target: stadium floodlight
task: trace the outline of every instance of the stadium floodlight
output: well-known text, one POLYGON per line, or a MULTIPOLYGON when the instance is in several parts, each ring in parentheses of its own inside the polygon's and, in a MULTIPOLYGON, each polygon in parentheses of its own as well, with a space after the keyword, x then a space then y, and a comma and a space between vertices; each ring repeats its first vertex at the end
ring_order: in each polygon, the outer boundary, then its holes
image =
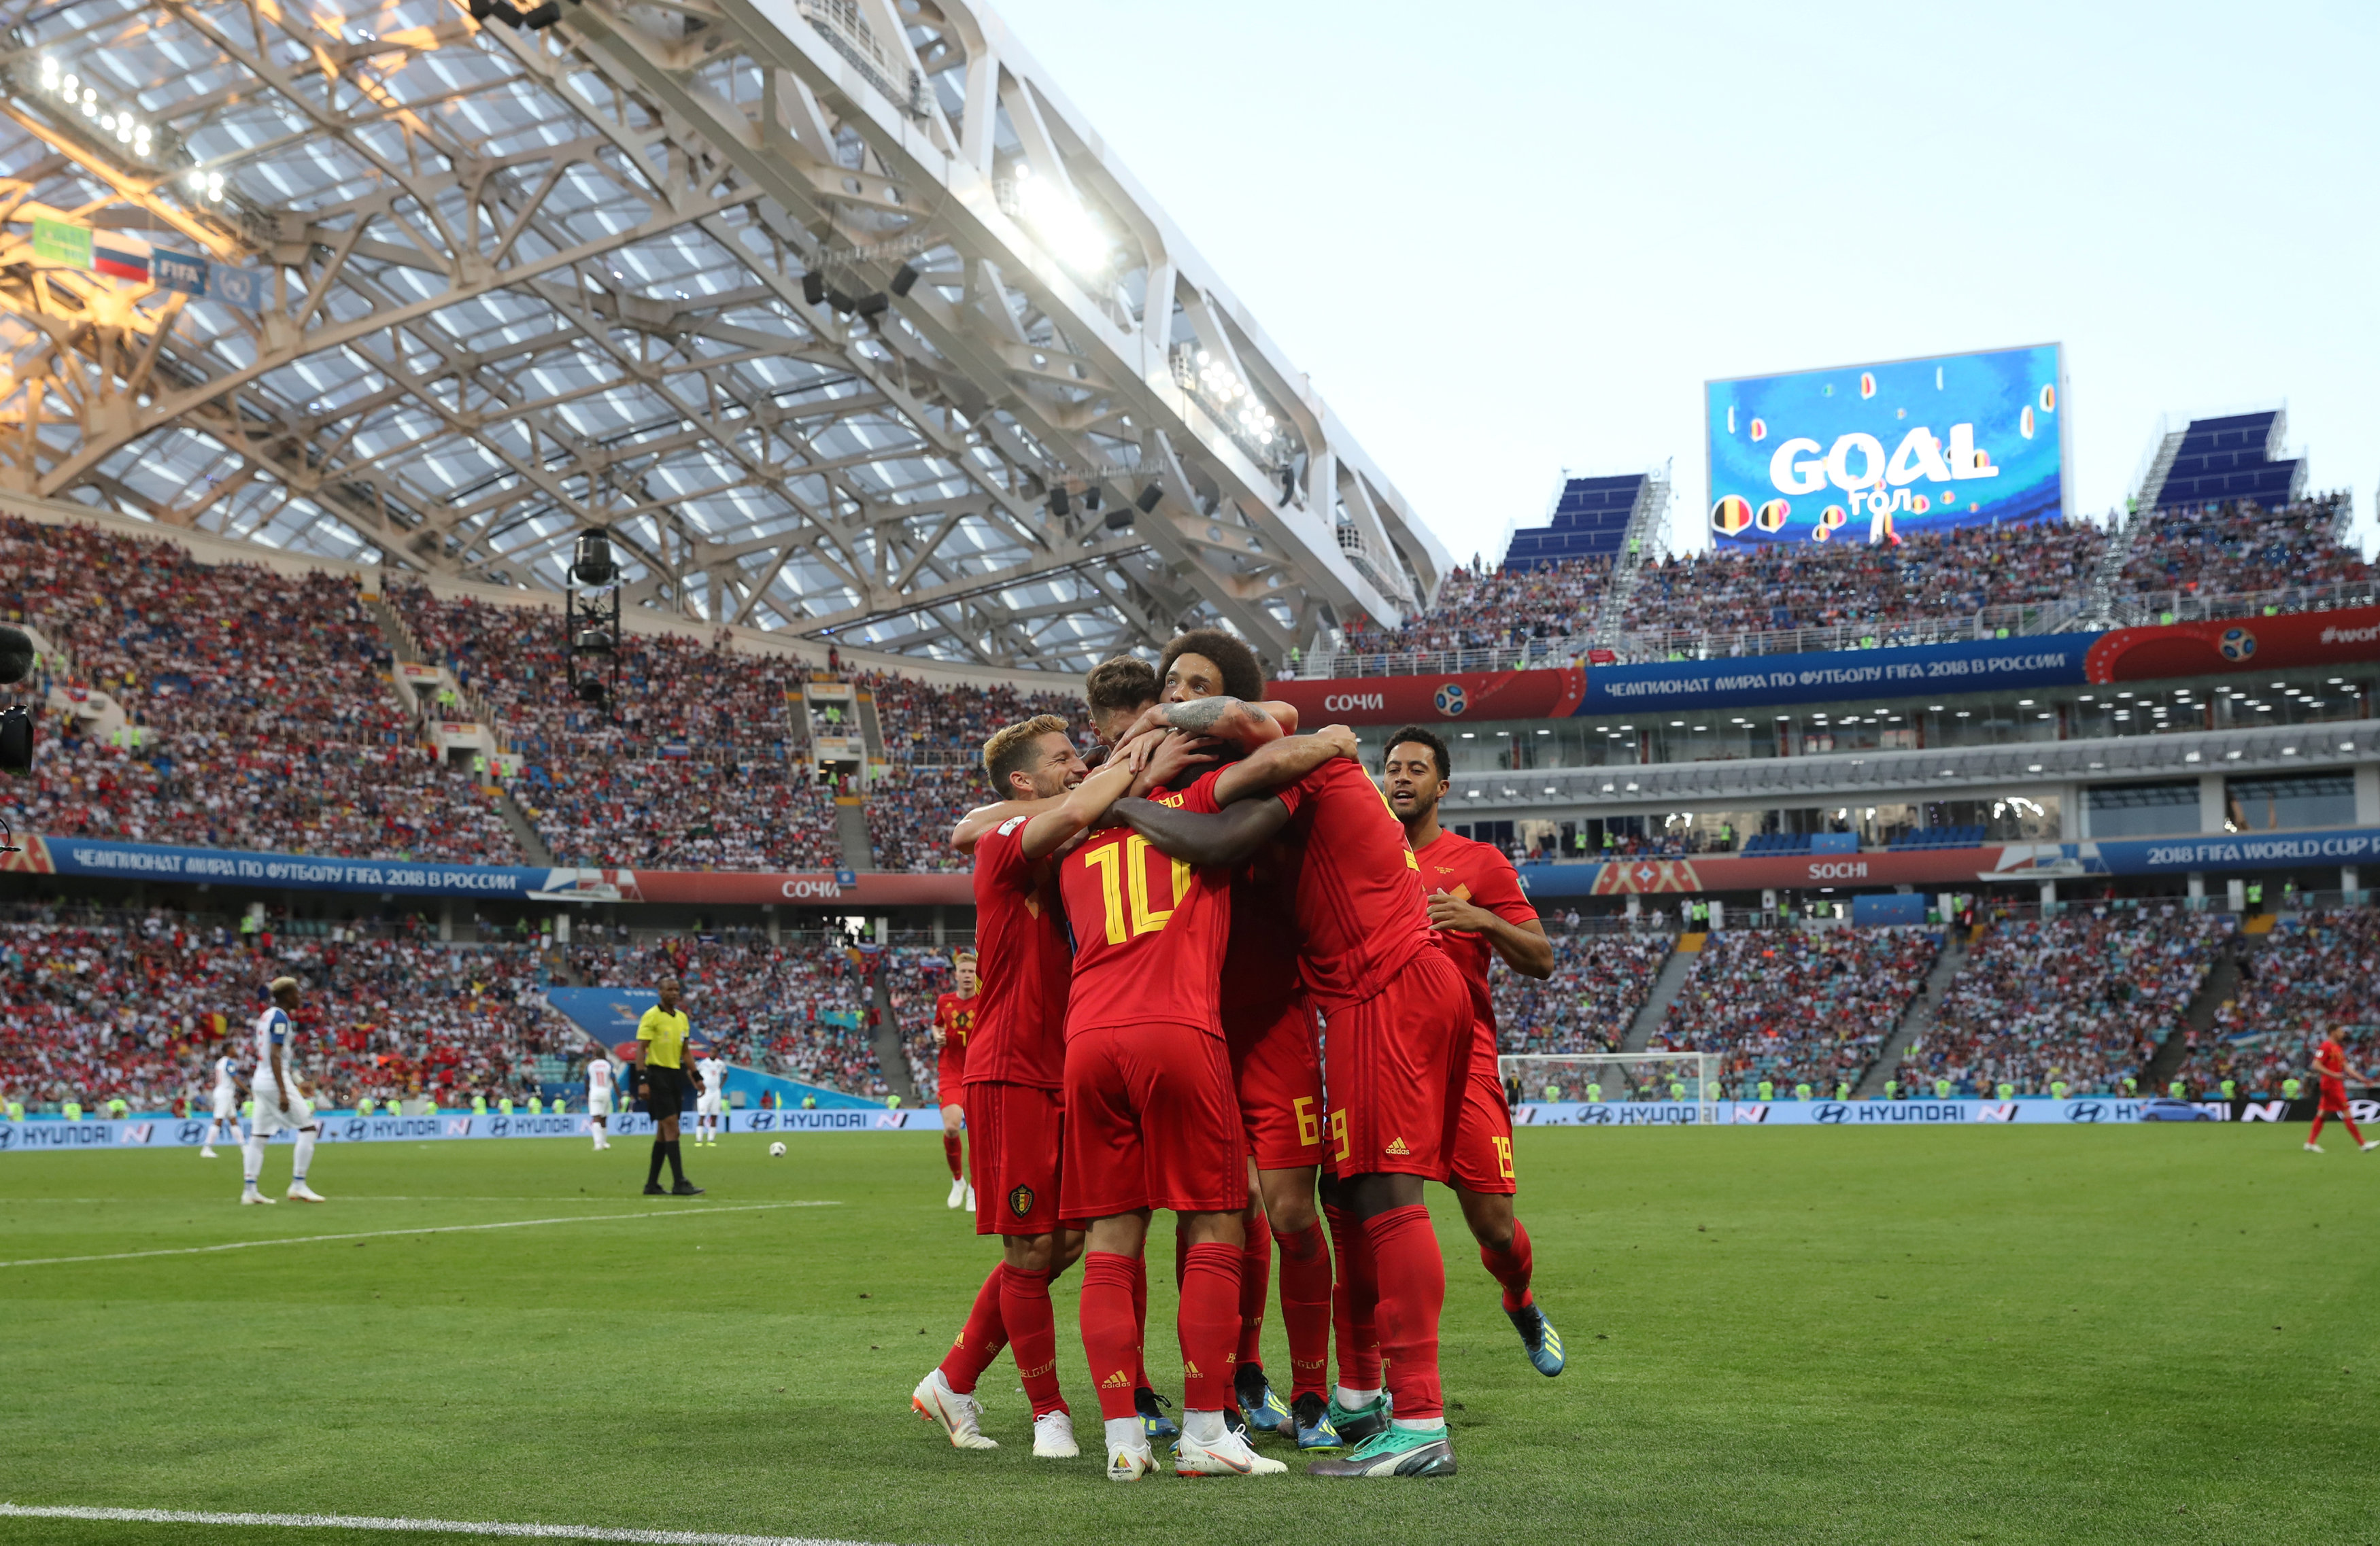
POLYGON ((1034 176, 1030 164, 1019 162, 1007 187, 1015 210, 1052 256, 1081 277, 1098 276, 1111 265, 1114 245, 1104 228, 1073 195, 1053 179, 1034 176))
POLYGON ((1579 1105, 1581 1120, 1625 1125, 1710 1125, 1719 1122, 1718 1104, 1727 1097, 1719 1080, 1720 1056, 1708 1052, 1645 1051, 1566 1054, 1506 1055, 1499 1057, 1499 1073, 1509 1092, 1518 1085, 1519 1105, 1579 1105), (1612 1108, 1608 1116, 1594 1114, 1599 1105, 1612 1108))

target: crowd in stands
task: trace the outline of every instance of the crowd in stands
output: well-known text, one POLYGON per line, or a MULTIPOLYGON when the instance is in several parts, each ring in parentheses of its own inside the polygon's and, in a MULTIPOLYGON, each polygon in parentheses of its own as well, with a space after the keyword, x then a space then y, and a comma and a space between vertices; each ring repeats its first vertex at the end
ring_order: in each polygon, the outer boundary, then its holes
POLYGON ((1497 965, 1490 978, 1502 1052, 1509 1054, 1573 1054, 1617 1051, 1674 944, 1668 934, 1576 933, 1550 932, 1556 958, 1551 975, 1540 982, 1497 965))
POLYGON ((947 686, 871 671, 856 678, 871 693, 890 766, 889 774, 869 782, 865 808, 876 867, 894 871, 965 870, 970 861, 948 848, 949 832, 962 814, 990 799, 980 762, 981 746, 999 727, 1045 713, 1065 719, 1077 744, 1088 748, 1096 741, 1079 692, 1021 694, 1008 687, 947 686))
POLYGON ((1721 1083, 1733 1098, 1765 1099, 1800 1094, 1803 1086, 1819 1096, 1848 1096, 1916 996, 1939 952, 1938 936, 1915 928, 1880 927, 1853 929, 1724 931, 1708 936, 1652 1044, 1657 1048, 1719 1054, 1721 1083))
POLYGON ((2147 1063, 2164 1039, 2176 1033, 2231 921, 2222 914, 2187 912, 2168 902, 2155 911, 1999 922, 1988 929, 1951 982, 1925 1034, 1905 1052, 1893 1076, 1897 1093, 1990 1097, 2134 1093, 2147 1063))
POLYGON ((626 634, 619 657, 622 682, 616 724, 609 709, 579 703, 569 694, 559 611, 440 596, 419 586, 395 588, 390 598, 431 663, 447 666, 464 690, 480 699, 524 765, 511 790, 560 864, 684 869, 832 870, 843 864, 832 794, 787 758, 805 668, 791 657, 735 652, 675 634, 626 634))
POLYGON ((1510 572, 1479 564, 1453 569, 1444 578, 1432 606, 1394 631, 1349 629, 1346 648, 1363 655, 1517 648, 1532 640, 1584 636, 1591 631, 1610 569, 1609 558, 1577 558, 1524 572, 1510 572))
POLYGON ((2124 571, 2122 589, 2129 592, 2177 591, 2190 595, 2223 596, 2366 579, 2370 572, 2357 550, 2339 541, 2338 534, 2349 507, 2349 495, 2339 491, 2266 512, 2252 501, 2166 510, 2141 532, 2124 571))
POLYGON ((2232 998, 2218 1008, 2210 1030, 2188 1053, 2177 1077, 2193 1098, 2224 1093, 2272 1098, 2288 1093, 2285 1082, 2294 1078, 2310 1095, 2316 1085, 2311 1071, 2313 1051, 2326 1034, 2339 1040, 2352 1069, 2380 1075, 2380 1027, 2372 1010, 2373 980, 2380 965, 2380 910, 2356 910, 2310 912, 2277 922, 2260 949, 2240 952, 2240 977, 2232 998))
POLYGON ((2006 526, 1977 526, 1909 536, 1896 546, 1864 543, 1795 544, 1673 555, 1641 571, 1622 623, 1626 632, 1714 634, 1776 631, 1842 625, 1885 629, 1917 619, 1972 614, 1987 607, 2039 603, 2088 595, 2107 537, 2101 527, 2087 523, 2049 523, 2006 526))
POLYGON ((970 858, 949 848, 949 837, 955 821, 968 810, 989 802, 989 788, 978 766, 954 764, 894 765, 887 777, 872 782, 868 791, 866 808, 874 861, 879 870, 917 872, 969 869, 970 858))
POLYGON ((0 811, 17 830, 159 843, 465 863, 519 863, 519 849, 490 796, 464 770, 443 767, 421 742, 383 675, 390 654, 353 581, 322 574, 293 577, 261 566, 199 563, 178 543, 0 518, 0 614, 33 624, 71 664, 52 661, 49 682, 73 694, 105 694, 125 713, 125 725, 68 711, 47 717, 30 779, 8 785, 0 811))
POLYGON ((695 1034, 711 1042, 731 1063, 851 1094, 880 1099, 891 1092, 876 1056, 872 1029, 875 1014, 868 958, 857 948, 813 940, 771 945, 752 930, 723 936, 668 939, 653 946, 618 946, 577 952, 573 964, 580 982, 589 986, 650 987, 665 974, 679 978, 695 1034))
POLYGON ((229 1055, 243 1082, 255 1069, 252 1027, 273 977, 288 973, 304 984, 292 1062, 322 1109, 350 1108, 358 1098, 433 1100, 443 1107, 536 1093, 539 1060, 571 1057, 586 1038, 543 1002, 532 948, 513 943, 455 948, 412 937, 368 937, 342 928, 302 938, 194 921, 158 910, 143 915, 85 915, 71 909, 42 921, 0 922, 0 1080, 9 1098, 34 1111, 76 1103, 91 1113, 119 1097, 135 1110, 209 1109, 214 1057, 229 1055))
POLYGON ((953 990, 954 978, 949 949, 939 948, 892 947, 880 955, 879 968, 887 985, 894 1022, 901 1032, 905 1056, 921 1105, 931 1106, 960 1098, 957 1092, 941 1092, 938 1081, 938 1050, 933 1040, 934 1006, 941 994, 953 990))

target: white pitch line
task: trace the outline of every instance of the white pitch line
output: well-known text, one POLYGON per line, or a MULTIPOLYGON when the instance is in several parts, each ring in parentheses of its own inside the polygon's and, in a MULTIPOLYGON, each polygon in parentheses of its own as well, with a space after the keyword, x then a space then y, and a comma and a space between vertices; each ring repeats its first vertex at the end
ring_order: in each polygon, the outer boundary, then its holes
POLYGON ((346 1516, 204 1512, 65 1506, 24 1506, 0 1503, 0 1516, 238 1527, 268 1527, 451 1534, 633 1543, 642 1546, 861 1546, 865 1543, 815 1538, 586 1527, 562 1525, 346 1516))
POLYGON ((640 1214, 549 1218, 258 1239, 187 1248, 168 1248, 124 1252, 0 1262, 0 1268, 88 1262, 188 1254, 213 1253, 269 1246, 548 1226, 661 1218, 698 1217, 725 1213, 838 1206, 834 1201, 799 1201, 771 1203, 715 1206, 687 1210, 655 1210, 640 1214))

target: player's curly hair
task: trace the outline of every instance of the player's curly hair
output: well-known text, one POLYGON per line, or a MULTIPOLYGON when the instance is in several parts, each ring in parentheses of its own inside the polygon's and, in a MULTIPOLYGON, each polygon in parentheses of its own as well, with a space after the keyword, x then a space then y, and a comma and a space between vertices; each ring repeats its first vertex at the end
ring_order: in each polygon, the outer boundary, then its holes
POLYGON ((1383 744, 1383 760, 1399 744, 1411 743, 1423 745, 1431 753, 1438 775, 1442 779, 1451 779, 1451 759, 1448 748, 1443 740, 1433 731, 1419 726, 1408 725, 1393 732, 1383 744))
POLYGON ((1254 702, 1263 697, 1265 672, 1252 648, 1238 637, 1218 629, 1196 629, 1178 634, 1166 646, 1155 672, 1160 685, 1180 656, 1194 653, 1214 662, 1221 673, 1223 693, 1245 701, 1254 702))
POLYGON ((983 763, 996 799, 1014 799, 1009 775, 1028 770, 1034 766, 1038 740, 1050 733, 1068 734, 1067 722, 1056 715, 1044 714, 1001 728, 984 743, 983 763))

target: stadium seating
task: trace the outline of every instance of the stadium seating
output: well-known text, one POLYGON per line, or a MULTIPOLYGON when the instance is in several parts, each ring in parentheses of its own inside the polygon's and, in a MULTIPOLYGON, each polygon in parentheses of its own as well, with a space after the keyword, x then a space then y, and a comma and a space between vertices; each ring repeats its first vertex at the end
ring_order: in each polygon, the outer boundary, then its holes
POLYGON ((1924 1036, 1905 1053, 1893 1076, 1903 1093, 1935 1093, 1942 1081, 1959 1096, 2051 1094, 2058 1082, 2076 1094, 2127 1093, 2126 1079, 2136 1080, 2162 1040, 2176 1031, 2232 921, 2220 914, 2186 912, 2168 904, 2160 911, 2002 922, 1988 928, 1953 980, 1924 1036))
POLYGON ((1984 842, 1987 828, 1982 824, 1916 828, 1904 832, 1893 839, 1888 846, 1890 852, 1905 852, 1927 850, 1973 848, 1984 842))
POLYGON ((865 803, 872 852, 878 868, 899 871, 965 870, 969 861, 947 849, 950 828, 965 812, 990 798, 980 767, 981 747, 997 728, 1041 714, 1053 714, 1065 721, 1077 743, 1087 748, 1096 742, 1080 695, 1060 693, 1025 694, 1004 687, 949 687, 879 673, 863 673, 857 681, 871 692, 892 767, 887 777, 871 781, 865 803))
POLYGON ((2374 972, 2380 970, 2380 911, 2357 909, 2309 913, 2278 921, 2260 948, 2243 955, 2243 969, 2232 999, 2218 1008, 2211 1029, 2186 1056, 2179 1076, 2193 1097, 2220 1093, 2227 1079, 2240 1094, 2271 1097, 2281 1094, 2283 1081, 2294 1077, 2313 1094, 2312 1057, 2325 1033, 2339 1040, 2352 1067, 2365 1073, 2380 1072, 2380 1026, 2373 1023, 2371 995, 2374 972))
POLYGON ((489 796, 463 771, 442 767, 423 745, 384 678, 389 651, 351 581, 318 574, 295 578, 260 566, 200 564, 178 544, 7 518, 0 521, 0 612, 31 622, 73 660, 67 682, 111 694, 135 726, 104 744, 77 733, 69 719, 44 734, 30 787, 11 782, 0 810, 16 829, 128 840, 363 857, 518 864, 519 847, 489 796))
POLYGON ((1427 652, 1520 649, 1533 641, 1583 639, 1591 630, 1611 564, 1608 557, 1570 558, 1524 570, 1456 568, 1446 575, 1432 606, 1393 632, 1350 626, 1342 654, 1362 656, 1427 652))
POLYGON ((1517 1054, 1569 1054, 1617 1050, 1674 945, 1674 936, 1664 933, 1551 933, 1556 962, 1551 976, 1540 982, 1497 966, 1489 977, 1503 1052, 1517 1054))
POLYGON ((940 1092, 937 1079, 938 1051, 932 1039, 934 1004, 941 994, 953 990, 953 976, 948 949, 913 947, 892 947, 879 956, 879 970, 884 974, 896 1026, 900 1031, 911 1077, 922 1105, 939 1105, 944 1098, 957 1099, 957 1092, 940 1092))
POLYGON ((1500 567, 1507 571, 1533 570, 1580 559, 1598 559, 1608 562, 1621 553, 1630 519, 1648 478, 1644 474, 1613 477, 1569 478, 1566 482, 1547 526, 1514 529, 1500 567))
POLYGON ((1764 1081, 1781 1097, 1807 1083, 1815 1095, 1831 1095, 1856 1084, 1920 989, 1939 951, 1940 936, 1915 929, 1897 928, 1734 930, 1713 934, 1694 960, 1686 982, 1656 1036, 1655 1046, 1719 1054, 1722 1085, 1734 1098, 1754 1098, 1764 1081))
POLYGON ((1808 853, 1811 850, 1811 833, 1762 833, 1748 836, 1742 844, 1738 852, 1744 856, 1776 856, 1808 853))
POLYGON ((2283 415, 2276 410, 2191 421, 2184 431, 2174 458, 2155 496, 2161 509, 2252 501, 2271 510, 2289 504, 2302 494, 2306 472, 2304 461, 2275 458, 2285 433, 2283 415))
POLYGON ((872 996, 863 954, 840 943, 788 942, 776 947, 747 935, 741 937, 668 940, 656 947, 616 947, 580 953, 573 959, 581 981, 589 986, 651 986, 663 973, 679 976, 695 1034, 710 1039, 731 1062, 798 1081, 878 1100, 891 1093, 873 1046, 872 996))
POLYGON ((524 762, 512 791, 560 864, 678 869, 832 870, 843 864, 832 797, 787 760, 794 722, 788 703, 808 672, 790 657, 732 652, 677 635, 628 634, 622 653, 623 725, 569 697, 557 610, 517 609, 409 586, 394 588, 391 600, 432 663, 445 665, 487 704, 501 733, 524 762))
POLYGON ((2142 530, 2124 573, 2123 590, 2155 598, 2159 592, 2198 597, 2241 595, 2366 580, 2371 575, 2357 549, 2340 540, 2350 506, 2348 495, 2336 493, 2278 508, 2264 509, 2252 502, 2201 505, 2162 511, 2142 530))
POLYGON ((0 1021, 0 1082, 32 1110, 77 1098, 88 1110, 116 1095, 139 1110, 162 1110, 185 1098, 206 1109, 213 1057, 230 1055, 245 1080, 254 1064, 250 1025, 263 1005, 261 984, 286 972, 307 984, 298 1048, 299 1074, 319 1086, 318 1107, 346 1108, 359 1096, 431 1095, 442 1106, 534 1093, 536 1060, 577 1052, 584 1033, 541 1003, 531 948, 512 944, 455 948, 407 937, 276 937, 249 948, 222 923, 198 924, 160 912, 142 916, 0 923, 0 987, 9 1007, 0 1021))

